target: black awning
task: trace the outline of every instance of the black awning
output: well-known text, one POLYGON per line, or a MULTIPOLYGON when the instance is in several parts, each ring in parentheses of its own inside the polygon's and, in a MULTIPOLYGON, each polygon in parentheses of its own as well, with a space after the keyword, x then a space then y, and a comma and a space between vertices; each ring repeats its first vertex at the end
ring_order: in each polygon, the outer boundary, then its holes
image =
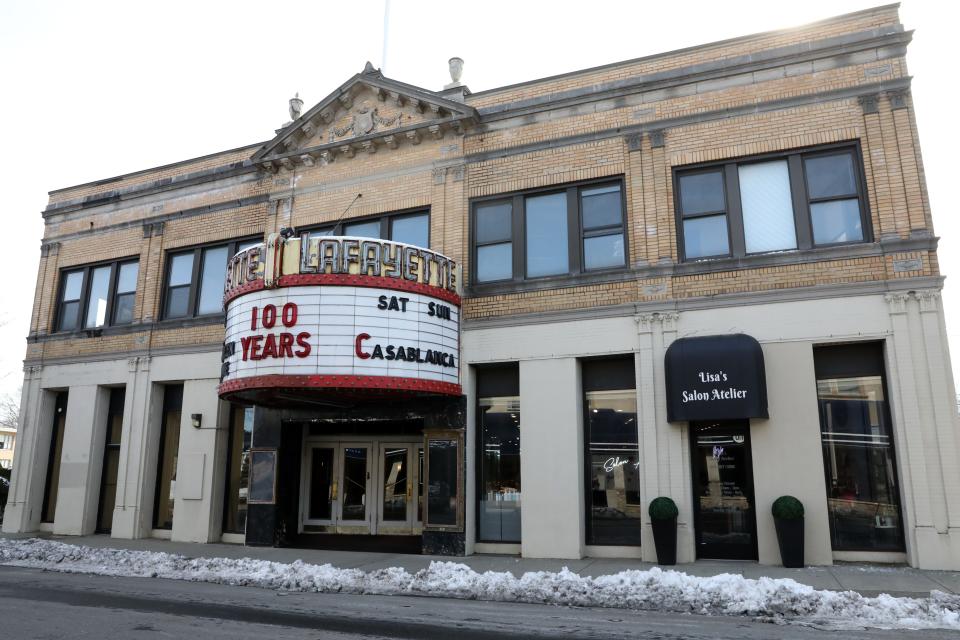
POLYGON ((761 346, 754 338, 745 334, 728 334, 677 339, 670 345, 665 356, 665 370, 668 422, 686 421, 720 420, 768 417, 764 362, 761 346))

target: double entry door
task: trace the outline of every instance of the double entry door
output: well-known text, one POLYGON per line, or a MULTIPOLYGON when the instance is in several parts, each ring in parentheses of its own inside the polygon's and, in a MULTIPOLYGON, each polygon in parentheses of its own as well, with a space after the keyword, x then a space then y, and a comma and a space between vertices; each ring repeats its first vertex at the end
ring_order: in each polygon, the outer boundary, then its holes
POLYGON ((324 533, 402 535, 414 535, 423 532, 420 513, 423 459, 423 441, 377 439, 321 440, 310 439, 305 442, 301 484, 300 533, 324 533))

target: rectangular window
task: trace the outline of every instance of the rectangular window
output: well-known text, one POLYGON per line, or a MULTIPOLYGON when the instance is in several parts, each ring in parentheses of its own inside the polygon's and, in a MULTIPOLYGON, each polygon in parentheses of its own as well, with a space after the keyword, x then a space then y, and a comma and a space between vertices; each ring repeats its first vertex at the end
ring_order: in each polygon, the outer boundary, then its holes
POLYGON ((744 161, 728 161, 692 168, 675 169, 676 206, 680 248, 683 260, 693 260, 799 249, 865 241, 869 239, 865 192, 858 147, 847 145, 825 149, 786 152, 744 161))
POLYGON ((393 213, 370 218, 364 218, 345 221, 313 228, 303 228, 313 237, 319 237, 340 235, 384 239, 426 248, 430 247, 430 217, 429 212, 423 211, 408 213, 393 213))
POLYGON ((482 542, 504 542, 517 543, 521 541, 520 403, 518 365, 514 363, 510 365, 478 368, 477 373, 478 480, 478 528, 477 539, 482 542))
POLYGON ((639 454, 634 361, 632 357, 584 361, 582 365, 582 378, 585 397, 585 412, 586 502, 587 543, 597 545, 640 545, 643 506, 640 499, 640 477, 641 471, 639 454))
POLYGON ((596 271, 624 268, 627 264, 625 216, 621 181, 572 185, 481 200, 473 203, 472 217, 473 283, 477 284, 574 275, 596 271))
POLYGON ((109 406, 107 419, 102 470, 101 485, 96 530, 100 533, 110 533, 115 505, 124 407, 126 388, 122 387, 110 389, 109 406))
POLYGON ((424 529, 462 530, 461 487, 462 479, 460 474, 461 468, 462 434, 458 432, 425 433, 426 455, 427 499, 424 529))
POLYGON ((54 522, 58 494, 58 490, 67 408, 68 392, 57 392, 55 400, 55 406, 51 436, 44 496, 41 512, 41 522, 48 523, 54 522))
POLYGON ((238 252, 260 243, 261 239, 249 239, 214 245, 210 245, 169 253, 167 259, 166 284, 164 292, 163 319, 187 318, 201 316, 214 316, 223 313, 224 284, 228 260, 238 252))
POLYGON ((157 467, 157 481, 154 506, 153 529, 172 529, 175 495, 175 489, 183 393, 183 384, 177 385, 166 385, 164 389, 163 408, 157 467))
POLYGON ((832 545, 835 550, 876 551, 904 551, 904 541, 896 461, 889 407, 887 403, 882 343, 876 342, 815 348, 814 352, 828 508, 832 545))
POLYGON ((250 468, 250 452, 253 424, 253 407, 233 405, 231 410, 230 429, 228 439, 228 453, 223 532, 228 533, 245 533, 247 506, 248 479, 250 468))
POLYGON ((136 292, 138 260, 127 260, 66 270, 62 272, 58 305, 57 331, 75 331, 81 329, 96 329, 106 326, 128 324, 132 322, 136 292))

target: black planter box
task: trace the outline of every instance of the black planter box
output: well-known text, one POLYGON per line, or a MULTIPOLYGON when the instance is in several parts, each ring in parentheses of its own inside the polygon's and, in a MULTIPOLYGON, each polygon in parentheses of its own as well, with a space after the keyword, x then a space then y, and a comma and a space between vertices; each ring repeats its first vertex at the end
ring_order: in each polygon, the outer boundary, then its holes
POLYGON ((779 548, 784 568, 802 568, 804 564, 804 519, 788 520, 774 517, 779 548))
POLYGON ((651 520, 658 563, 658 565, 676 565, 677 531, 677 516, 669 520, 651 520))

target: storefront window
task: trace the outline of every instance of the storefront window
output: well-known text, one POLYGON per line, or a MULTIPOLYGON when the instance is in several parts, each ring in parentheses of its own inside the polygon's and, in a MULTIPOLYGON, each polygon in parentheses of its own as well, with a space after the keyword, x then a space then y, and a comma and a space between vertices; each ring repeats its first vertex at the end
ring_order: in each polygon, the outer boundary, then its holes
POLYGON ((164 389, 164 398, 157 472, 157 485, 155 496, 153 528, 158 529, 172 529, 177 465, 183 392, 183 385, 167 385, 164 389))
POLYGON ((460 435, 435 434, 427 437, 427 510, 425 528, 455 529, 461 526, 459 506, 460 435))
POLYGON ((882 343, 860 343, 814 349, 828 509, 833 549, 838 550, 877 551, 903 551, 904 545, 896 462, 889 409, 886 399, 882 343))
POLYGON ((56 393, 54 419, 50 446, 43 505, 42 503, 41 522, 50 523, 54 521, 58 491, 61 460, 67 408, 68 392, 56 393))
POLYGON ((520 401, 519 396, 479 398, 478 424, 481 440, 480 459, 479 540, 498 542, 521 542, 520 431, 520 401))
POLYGON ((126 387, 118 387, 110 390, 109 406, 106 429, 101 484, 101 489, 97 525, 97 531, 101 533, 109 533, 112 528, 112 521, 115 504, 119 464, 123 417, 126 387))
POLYGON ((246 524, 249 465, 249 453, 251 442, 253 423, 253 407, 232 406, 229 437, 224 522, 223 529, 225 533, 244 533, 246 524))
POLYGON ((586 417, 585 430, 587 485, 586 499, 587 543, 599 545, 640 545, 642 505, 640 495, 640 462, 638 444, 637 409, 632 358, 626 359, 585 362, 583 366, 586 417))

